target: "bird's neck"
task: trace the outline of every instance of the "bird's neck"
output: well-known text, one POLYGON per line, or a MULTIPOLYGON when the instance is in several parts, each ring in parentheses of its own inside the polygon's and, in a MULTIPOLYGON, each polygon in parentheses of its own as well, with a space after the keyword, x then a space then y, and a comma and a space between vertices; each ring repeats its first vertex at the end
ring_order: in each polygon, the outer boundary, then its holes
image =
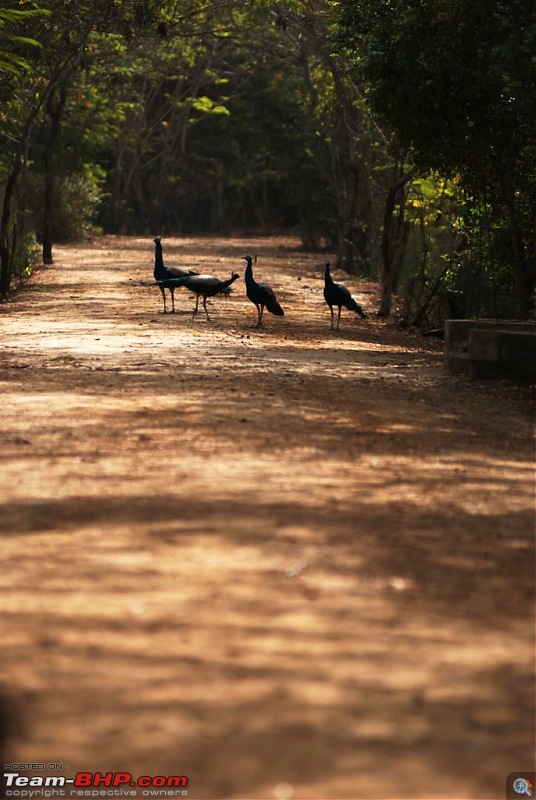
POLYGON ((330 268, 326 266, 325 271, 325 282, 328 284, 332 284, 333 282, 330 272, 330 268))
POLYGON ((246 284, 253 282, 253 278, 252 267, 251 261, 248 261, 245 273, 245 278, 246 284))
POLYGON ((155 264, 154 271, 155 275, 161 275, 165 273, 165 268, 163 260, 162 250, 162 246, 159 244, 155 244, 155 264))

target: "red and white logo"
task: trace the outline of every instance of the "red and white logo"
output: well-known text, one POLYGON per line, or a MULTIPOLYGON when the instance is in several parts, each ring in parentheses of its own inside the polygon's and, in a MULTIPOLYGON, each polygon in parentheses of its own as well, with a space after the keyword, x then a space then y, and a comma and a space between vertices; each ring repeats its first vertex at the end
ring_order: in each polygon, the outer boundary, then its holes
POLYGON ((130 772, 77 772, 73 778, 65 775, 33 776, 23 775, 16 771, 4 772, 4 782, 6 798, 23 798, 31 800, 43 797, 144 797, 187 797, 188 778, 184 776, 141 776, 135 779, 130 772), (45 794, 44 789, 53 790, 45 794))

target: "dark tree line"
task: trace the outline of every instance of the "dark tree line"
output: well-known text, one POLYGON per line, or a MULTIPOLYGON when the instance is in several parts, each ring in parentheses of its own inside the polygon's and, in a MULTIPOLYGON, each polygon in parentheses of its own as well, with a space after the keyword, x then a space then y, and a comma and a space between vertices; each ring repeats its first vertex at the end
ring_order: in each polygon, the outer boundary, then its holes
POLYGON ((45 264, 52 262, 54 242, 96 231, 139 234, 170 234, 292 231, 300 236, 306 248, 326 248, 347 271, 382 281, 381 315, 389 315, 393 291, 406 296, 406 322, 430 323, 452 312, 453 297, 460 313, 527 316, 534 285, 536 193, 535 146, 532 132, 536 100, 534 67, 535 23, 524 0, 454 0, 450 3, 391 0, 259 0, 246 4, 229 0, 200 3, 189 0, 60 0, 20 4, 13 0, 0 11, 0 294, 7 295, 12 279, 26 271, 39 244, 45 264))

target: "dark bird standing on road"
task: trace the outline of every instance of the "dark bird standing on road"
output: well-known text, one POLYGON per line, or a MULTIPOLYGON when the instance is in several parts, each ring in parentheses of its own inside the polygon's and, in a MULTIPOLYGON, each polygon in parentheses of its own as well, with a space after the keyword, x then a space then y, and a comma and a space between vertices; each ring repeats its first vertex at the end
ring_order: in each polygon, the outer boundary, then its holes
POLYGON ((347 288, 340 284, 335 283, 331 277, 330 270, 330 262, 326 260, 325 269, 325 278, 324 297, 326 302, 330 308, 331 316, 331 330, 334 326, 334 317, 333 306, 338 306, 337 331, 339 328, 341 310, 343 306, 349 310, 355 311, 362 318, 368 318, 360 305, 354 300, 347 288))
POLYGON ((183 285, 179 279, 199 274, 193 271, 177 267, 165 267, 163 260, 161 237, 159 236, 154 239, 155 245, 155 256, 154 277, 162 293, 164 305, 164 314, 167 313, 165 289, 167 288, 170 292, 172 304, 172 313, 175 313, 174 298, 175 289, 183 285))
POLYGON ((230 278, 224 281, 217 278, 217 277, 206 274, 195 275, 191 277, 186 277, 181 285, 183 285, 196 295, 196 305, 193 313, 192 318, 197 314, 198 308, 199 297, 203 296, 203 305, 208 321, 211 321, 206 306, 207 297, 211 297, 221 293, 228 294, 230 290, 229 288, 234 281, 240 277, 238 273, 233 273, 230 278))
POLYGON ((263 282, 259 283, 254 280, 252 270, 252 260, 251 256, 244 257, 247 263, 245 274, 246 291, 248 299, 257 307, 258 317, 256 328, 262 327, 262 317, 265 306, 269 312, 277 316, 284 316, 284 312, 278 302, 275 294, 272 288, 267 284, 263 282))

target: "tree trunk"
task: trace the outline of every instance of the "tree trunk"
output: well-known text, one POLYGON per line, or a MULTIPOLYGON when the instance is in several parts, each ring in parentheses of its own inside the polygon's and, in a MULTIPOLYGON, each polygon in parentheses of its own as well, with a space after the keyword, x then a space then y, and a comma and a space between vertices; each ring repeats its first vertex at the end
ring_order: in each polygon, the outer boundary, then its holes
MULTIPOLYGON (((415 166, 399 178, 390 188, 385 203, 381 247, 383 267, 382 282, 382 296, 379 311, 379 317, 388 317, 391 311, 393 287, 396 277, 394 269, 395 261, 394 230, 394 223, 393 218, 397 200, 399 193, 410 180, 415 172, 415 166)), ((400 227, 404 225, 403 213, 397 222, 400 227)))
POLYGON ((500 171, 501 192, 506 208, 509 220, 512 257, 512 268, 515 296, 517 318, 523 320, 528 318, 530 310, 530 298, 533 293, 535 280, 534 267, 530 265, 526 256, 520 228, 517 219, 515 192, 510 175, 500 171))
POLYGON ((10 253, 9 240, 9 232, 13 199, 24 160, 27 156, 30 134, 34 123, 43 106, 47 101, 49 96, 70 65, 70 61, 66 60, 50 80, 34 105, 30 110, 23 126, 16 151, 13 155, 11 168, 8 173, 2 204, 2 211, 0 217, 0 295, 6 295, 9 291, 11 282, 13 265, 13 258, 10 253))
POLYGON ((12 207, 12 201, 22 164, 22 157, 19 151, 15 158, 5 186, 2 209, 2 213, 0 219, 0 296, 6 296, 10 289, 12 274, 12 251, 10 247, 9 236, 9 231, 12 207))
POLYGON ((352 240, 352 226, 357 205, 358 179, 357 169, 349 165, 345 177, 340 182, 339 188, 340 194, 337 205, 339 214, 337 235, 338 235, 337 257, 336 261, 337 267, 341 268, 350 273, 354 272, 355 259, 354 244, 352 240))
POLYGON ((59 98, 56 107, 53 102, 56 89, 51 92, 47 102, 46 111, 51 120, 50 131, 45 153, 45 172, 43 238, 43 264, 53 264, 52 247, 52 226, 54 211, 55 179, 54 166, 54 154, 58 137, 61 116, 66 100, 66 90, 63 83, 59 88, 59 98))

